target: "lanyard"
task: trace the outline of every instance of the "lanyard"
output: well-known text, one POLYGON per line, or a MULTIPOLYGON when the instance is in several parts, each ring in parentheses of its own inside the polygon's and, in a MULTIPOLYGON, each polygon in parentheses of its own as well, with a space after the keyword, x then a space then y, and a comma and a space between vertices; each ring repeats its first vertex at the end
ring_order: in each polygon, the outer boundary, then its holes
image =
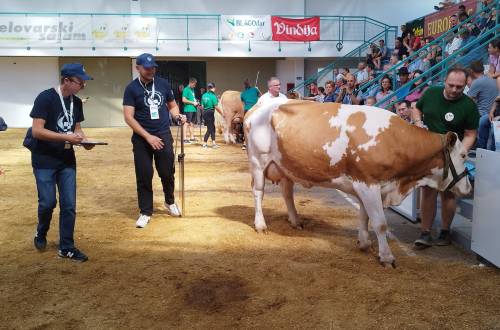
POLYGON ((148 91, 145 85, 143 85, 140 79, 141 78, 137 78, 141 86, 145 90, 148 95, 148 98, 152 100, 153 100, 155 95, 155 92, 154 77, 153 80, 151 93, 150 95, 150 91, 148 91))
POLYGON ((70 95, 70 107, 69 112, 67 109, 65 105, 63 97, 61 91, 60 86, 61 85, 57 86, 57 92, 59 96, 63 110, 64 116, 68 123, 72 123, 73 119, 73 112, 74 106, 73 99, 73 95, 70 95))

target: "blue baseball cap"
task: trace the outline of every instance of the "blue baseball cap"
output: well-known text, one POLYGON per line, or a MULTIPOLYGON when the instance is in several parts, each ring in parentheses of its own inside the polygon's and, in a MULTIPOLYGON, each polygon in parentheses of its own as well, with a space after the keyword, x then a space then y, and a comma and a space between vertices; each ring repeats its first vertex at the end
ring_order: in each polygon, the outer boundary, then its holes
POLYGON ((136 63, 137 65, 141 65, 145 68, 149 68, 156 67, 158 66, 155 61, 154 56, 148 53, 143 53, 136 58, 136 63))
POLYGON ((61 76, 66 77, 77 77, 83 80, 93 80, 93 78, 86 74, 84 67, 81 63, 67 63, 62 66, 61 71, 61 76))

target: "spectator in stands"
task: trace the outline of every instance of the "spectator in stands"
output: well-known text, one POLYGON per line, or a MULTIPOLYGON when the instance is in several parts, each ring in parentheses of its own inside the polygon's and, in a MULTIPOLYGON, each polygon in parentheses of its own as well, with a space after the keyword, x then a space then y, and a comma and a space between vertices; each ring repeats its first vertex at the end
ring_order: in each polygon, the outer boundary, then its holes
POLYGON ((314 98, 317 94, 318 96, 318 87, 316 83, 314 82, 312 82, 309 86, 309 93, 308 97, 312 97, 314 98))
POLYGON ((404 120, 408 122, 411 122, 411 102, 406 100, 404 100, 402 101, 397 103, 396 107, 397 113, 398 116, 404 120))
POLYGON ((318 93, 315 97, 314 101, 322 103, 323 101, 324 103, 325 94, 325 90, 322 86, 318 87, 318 93))
MULTIPOLYGON (((366 69, 366 63, 364 62, 359 62, 358 65, 358 72, 356 73, 356 77, 355 77, 358 84, 362 84, 368 81, 368 73, 366 69)), ((347 79, 347 76, 344 77, 347 79)))
POLYGON ((367 56, 367 65, 370 66, 370 65, 374 66, 377 70, 381 70, 381 65, 382 55, 380 50, 375 44, 371 44, 370 47, 370 52, 367 56))
MULTIPOLYGON (((404 99, 410 102, 417 101, 423 94, 428 87, 428 85, 424 83, 422 79, 418 79, 420 80, 415 81, 410 88, 411 93, 407 96, 404 99)), ((412 80, 413 79, 418 78, 423 72, 419 70, 417 70, 413 72, 412 80)))
MULTIPOLYGON (((429 68, 428 63, 427 61, 427 64, 424 60, 425 56, 423 55, 427 54, 424 52, 420 52, 411 62, 408 67, 408 72, 412 73, 417 70, 424 72, 425 71, 429 68)), ((416 52, 412 48, 410 51, 410 56, 416 52)))
POLYGON ((492 8, 490 13, 484 25, 481 30, 481 32, 484 32, 493 28, 496 24, 496 8, 492 8))
POLYGON ((367 97, 365 101, 365 105, 370 106, 374 106, 376 103, 376 98, 374 96, 370 96, 368 97, 367 97))
POLYGON ((445 52, 447 55, 447 56, 451 55, 460 48, 463 42, 463 37, 465 33, 466 29, 461 29, 453 38, 451 42, 446 45, 445 52))
POLYGON ((397 100, 401 100, 405 98, 409 93, 410 89, 411 86, 402 87, 409 82, 409 72, 407 68, 405 67, 401 67, 398 71, 398 80, 395 87, 394 88, 395 91, 397 91, 395 95, 397 99, 397 100))
POLYGON ((480 117, 477 142, 477 147, 479 148, 488 149, 488 140, 490 136, 490 131, 491 125, 489 115, 492 106, 495 102, 496 97, 498 96, 498 88, 495 80, 485 75, 484 74, 484 68, 481 61, 476 61, 471 63, 470 68, 471 74, 473 81, 467 95, 474 100, 477 105, 479 111, 480 117))
MULTIPOLYGON (((475 141, 479 122, 479 114, 476 106, 472 100, 463 94, 467 78, 467 72, 459 68, 452 68, 447 72, 444 87, 432 87, 427 90, 417 103, 412 115, 415 124, 420 127, 427 126, 430 131, 441 134, 451 131, 456 133, 462 142, 464 157, 473 145, 475 141)), ((415 247, 420 249, 432 246, 431 230, 434 220, 436 209, 438 190, 425 186, 422 188, 421 201, 421 235, 415 242, 415 247)), ((456 196, 449 191, 440 192, 441 202, 441 229, 438 240, 433 245, 442 246, 451 244, 449 229, 456 212, 456 196)))
MULTIPOLYGON (((380 89, 380 84, 374 83, 373 83, 363 92, 359 95, 359 97, 360 99, 365 101, 365 105, 366 103, 367 98, 371 97, 375 97, 375 96, 378 92, 380 89)), ((369 82, 373 81, 375 78, 376 77, 375 72, 372 72, 369 77, 369 82)))
POLYGON ((489 61, 489 65, 488 76, 495 79, 499 77, 500 75, 500 39, 495 39, 491 41, 490 41, 488 45, 489 61))
MULTIPOLYGON (((386 75, 381 79, 380 84, 380 88, 379 92, 375 96, 377 103, 385 99, 393 94, 392 83, 392 81, 389 76, 386 75)), ((387 108, 391 102, 392 101, 391 99, 387 99, 386 101, 381 104, 379 104, 379 107, 383 108, 387 108)), ((386 109, 389 110, 391 109, 386 109)))
MULTIPOLYGON (((335 98, 336 99, 334 94, 335 88, 335 84, 334 82, 330 80, 325 83, 325 92, 326 94, 323 101, 324 103, 331 102, 335 102, 335 98)), ((340 80, 340 83, 342 83, 342 80, 340 80)))
POLYGON ((381 55, 381 60, 383 64, 389 61, 390 53, 389 49, 388 48, 385 44, 385 40, 381 39, 379 41, 379 48, 381 55))
POLYGON ((406 25, 402 24, 404 25, 401 25, 400 30, 401 28, 401 40, 406 38, 408 33, 409 33, 409 30, 406 25))
POLYGON ((402 60, 405 55, 407 56, 408 54, 407 48, 403 45, 403 39, 401 38, 396 38, 395 41, 395 47, 392 54, 397 56, 398 58, 398 60, 402 60))
POLYGON ((356 105, 360 103, 360 99, 357 97, 358 91, 356 88, 356 79, 353 74, 348 74, 346 77, 346 83, 340 90, 340 92, 336 100, 337 103, 348 104, 352 104, 356 105))

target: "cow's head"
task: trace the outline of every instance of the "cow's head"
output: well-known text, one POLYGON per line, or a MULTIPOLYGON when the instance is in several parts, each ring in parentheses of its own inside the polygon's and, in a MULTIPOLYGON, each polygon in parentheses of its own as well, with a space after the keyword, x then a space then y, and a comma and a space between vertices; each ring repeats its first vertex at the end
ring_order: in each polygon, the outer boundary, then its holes
POLYGON ((452 132, 449 132, 442 137, 444 146, 443 151, 443 155, 444 163, 442 173, 442 179, 438 186, 439 191, 450 191, 459 196, 463 196, 468 195, 471 191, 472 187, 468 178, 466 169, 464 164, 467 154, 461 142, 456 134, 452 132))

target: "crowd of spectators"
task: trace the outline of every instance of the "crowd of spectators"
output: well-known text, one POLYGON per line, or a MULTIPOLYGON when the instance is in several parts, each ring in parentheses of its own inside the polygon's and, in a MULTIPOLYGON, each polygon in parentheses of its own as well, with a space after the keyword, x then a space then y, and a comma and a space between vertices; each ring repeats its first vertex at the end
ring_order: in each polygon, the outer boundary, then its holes
MULTIPOLYGON (((435 75, 442 69, 436 64, 457 52, 454 63, 467 69, 469 76, 465 93, 476 102, 481 116, 481 122, 478 132, 478 147, 494 149, 490 122, 500 114, 497 110, 497 104, 500 100, 498 92, 500 88, 500 39, 492 39, 487 46, 464 47, 480 37, 487 41, 489 31, 496 25, 496 12, 493 6, 458 27, 457 26, 469 18, 465 5, 460 5, 457 12, 449 17, 450 30, 440 42, 435 42, 433 37, 417 36, 405 26, 401 26, 401 33, 395 40, 393 49, 389 49, 382 38, 377 44, 370 45, 365 60, 359 62, 356 69, 345 68, 334 70, 333 79, 326 82, 323 90, 315 83, 311 84, 307 99, 319 102, 335 102, 345 104, 375 105, 394 112, 411 123, 411 110, 427 89, 433 85, 441 85, 440 75, 435 75)), ((452 1, 443 1, 439 6, 439 10, 451 7, 452 1)), ((486 0, 479 4, 478 11, 491 4, 492 0, 486 0)))

